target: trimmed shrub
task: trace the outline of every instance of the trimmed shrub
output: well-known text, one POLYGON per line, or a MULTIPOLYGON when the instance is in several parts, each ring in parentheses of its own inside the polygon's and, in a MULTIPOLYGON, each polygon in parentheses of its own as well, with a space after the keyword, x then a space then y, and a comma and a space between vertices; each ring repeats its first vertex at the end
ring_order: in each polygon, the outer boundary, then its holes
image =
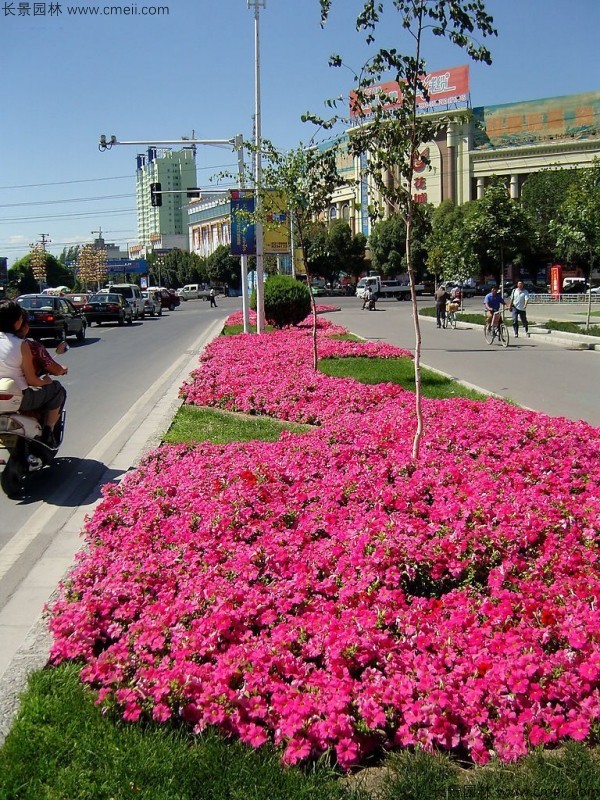
MULTIPOLYGON (((264 296, 265 318, 268 323, 279 329, 300 323, 307 317, 311 309, 311 299, 308 287, 290 275, 273 275, 268 278, 264 285, 264 296)), ((251 294, 250 304, 252 309, 256 311, 256 289, 251 294)))

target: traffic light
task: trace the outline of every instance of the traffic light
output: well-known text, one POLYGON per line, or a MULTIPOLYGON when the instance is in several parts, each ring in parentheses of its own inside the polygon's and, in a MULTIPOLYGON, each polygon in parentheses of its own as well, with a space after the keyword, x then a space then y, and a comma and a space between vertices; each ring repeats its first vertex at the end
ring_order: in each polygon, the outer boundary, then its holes
POLYGON ((186 193, 188 199, 201 199, 201 189, 196 187, 191 187, 189 188, 188 188, 186 193))
POLYGON ((161 183, 152 183, 150 189, 151 187, 151 205, 154 207, 158 207, 162 206, 162 190, 161 183))

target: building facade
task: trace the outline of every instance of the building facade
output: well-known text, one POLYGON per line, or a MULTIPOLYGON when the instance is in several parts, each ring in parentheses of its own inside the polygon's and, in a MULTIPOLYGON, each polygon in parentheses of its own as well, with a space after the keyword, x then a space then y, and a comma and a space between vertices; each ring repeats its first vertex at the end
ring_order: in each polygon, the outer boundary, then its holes
POLYGON ((187 249, 188 236, 187 215, 186 210, 188 202, 186 192, 196 187, 197 183, 195 148, 190 147, 177 151, 149 147, 147 153, 137 155, 136 186, 136 198, 138 233, 138 241, 130 250, 131 257, 143 257, 170 239, 177 242, 177 246, 187 249), (152 184, 160 184, 162 205, 152 205, 151 192, 152 184))
MULTIPOLYGON (((533 173, 550 169, 587 168, 600 156, 600 92, 596 92, 461 110, 457 120, 449 123, 434 140, 423 144, 421 154, 426 158, 416 161, 411 192, 414 200, 436 206, 448 198, 459 204, 482 197, 492 176, 505 176, 512 199, 519 199, 524 181, 533 173)), ((351 129, 338 140, 340 149, 340 171, 352 178, 354 185, 338 189, 333 199, 327 216, 330 223, 337 219, 347 220, 354 234, 361 231, 368 236, 371 225, 368 210, 378 199, 366 176, 366 159, 348 157, 347 142, 352 133, 351 129)), ((447 109, 444 114, 451 117, 451 109, 447 109)))
POLYGON ((202 199, 191 202, 187 207, 189 250, 203 257, 208 257, 221 245, 229 246, 231 242, 231 207, 228 191, 221 194, 213 194, 210 199, 202 199))

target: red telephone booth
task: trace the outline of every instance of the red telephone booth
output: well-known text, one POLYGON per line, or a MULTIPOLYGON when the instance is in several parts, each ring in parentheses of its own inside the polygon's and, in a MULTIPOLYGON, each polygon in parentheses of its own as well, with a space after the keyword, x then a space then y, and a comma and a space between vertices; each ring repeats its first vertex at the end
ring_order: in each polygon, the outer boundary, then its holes
POLYGON ((550 276, 551 294, 557 300, 562 292, 563 284, 563 271, 561 265, 553 265, 550 269, 550 276))

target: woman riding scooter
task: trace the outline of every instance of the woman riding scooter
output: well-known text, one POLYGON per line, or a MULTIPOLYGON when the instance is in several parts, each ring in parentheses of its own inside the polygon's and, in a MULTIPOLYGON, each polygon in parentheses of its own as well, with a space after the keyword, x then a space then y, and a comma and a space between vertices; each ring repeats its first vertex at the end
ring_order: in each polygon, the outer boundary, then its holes
POLYGON ((57 447, 53 429, 60 418, 66 398, 66 391, 58 381, 54 381, 47 375, 40 377, 35 373, 32 354, 29 344, 18 336, 23 324, 22 308, 15 302, 10 300, 2 300, 0 304, 0 377, 13 379, 22 394, 22 400, 18 410, 22 412, 38 410, 42 415, 42 441, 53 449, 57 447))

